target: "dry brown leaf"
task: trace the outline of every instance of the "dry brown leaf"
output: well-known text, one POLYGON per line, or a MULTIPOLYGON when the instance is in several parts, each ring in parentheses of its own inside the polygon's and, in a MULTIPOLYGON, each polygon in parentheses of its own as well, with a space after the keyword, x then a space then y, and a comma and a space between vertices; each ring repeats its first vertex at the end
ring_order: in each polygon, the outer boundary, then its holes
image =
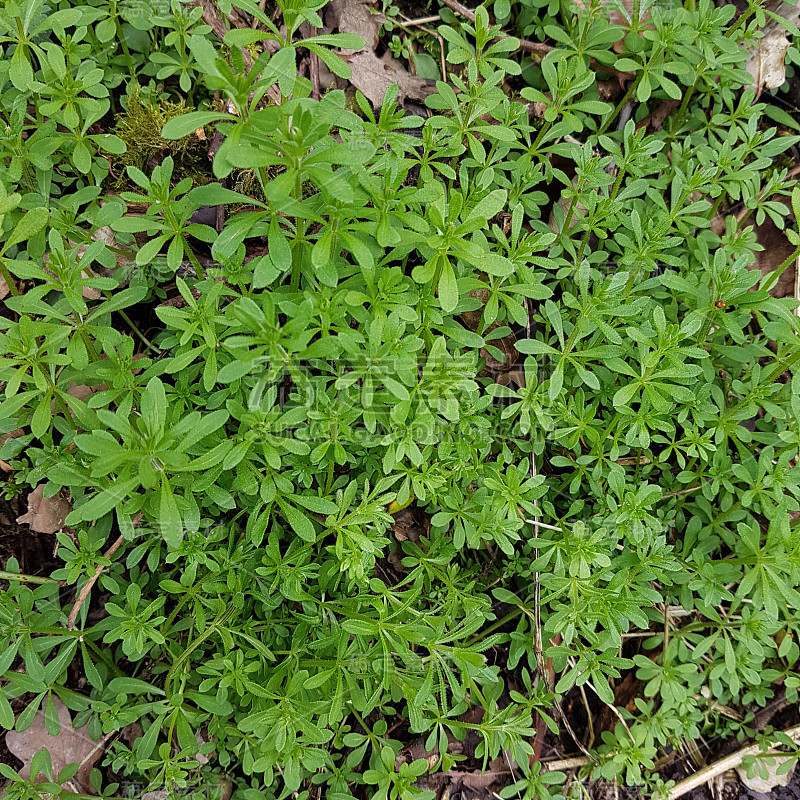
POLYGON ((381 106, 386 89, 396 82, 399 86, 398 99, 401 102, 407 99, 423 102, 427 96, 435 91, 435 81, 412 76, 387 52, 388 58, 380 59, 371 51, 364 50, 348 55, 343 55, 344 60, 350 65, 352 74, 349 81, 368 98, 374 106, 381 106))
POLYGON ((421 533, 424 532, 421 526, 414 517, 414 512, 411 507, 407 507, 395 514, 391 528, 396 539, 401 542, 410 540, 415 543, 419 541, 421 533))
POLYGON ((161 790, 150 791, 145 793, 141 795, 141 800, 166 800, 169 796, 170 792, 166 789, 159 789, 161 790))
POLYGON ((0 299, 3 299, 10 294, 9 288, 5 280, 1 274, 0 277, 0 299))
MULTIPOLYGON (((760 270, 762 277, 779 267, 793 254, 795 249, 789 242, 784 231, 778 228, 770 218, 766 217, 763 223, 755 226, 757 241, 764 249, 756 252, 756 261, 754 267, 760 270)), ((794 295, 795 287, 795 265, 790 265, 783 272, 770 292, 773 297, 790 297, 794 295)))
MULTIPOLYGON (((786 80, 785 56, 790 42, 783 27, 770 16, 763 29, 763 37, 751 44, 745 69, 754 77, 751 86, 756 88, 758 95, 763 88, 770 89, 780 87, 786 80)), ((771 0, 767 4, 767 8, 795 25, 800 24, 800 5, 791 5, 780 0, 771 0)))
MULTIPOLYGON (((374 50, 378 43, 380 27, 385 21, 384 15, 372 12, 370 4, 362 0, 333 0, 328 6, 326 14, 326 23, 332 27, 336 27, 340 32, 353 33, 361 36, 365 43, 364 49, 374 50)), ((358 51, 351 49, 342 49, 342 54, 352 54, 358 51)))
POLYGON ((413 76, 387 51, 383 59, 377 57, 374 50, 378 43, 380 27, 385 20, 384 16, 372 12, 368 3, 361 0, 333 0, 326 14, 326 24, 345 33, 355 33, 364 39, 365 47, 360 50, 342 49, 342 56, 352 69, 350 81, 355 88, 361 91, 374 106, 381 105, 386 89, 396 82, 399 86, 398 102, 408 99, 423 102, 426 96, 435 90, 435 82, 413 76))
POLYGON ((740 766, 735 769, 742 783, 753 792, 762 793, 769 793, 775 787, 787 786, 790 782, 794 773, 794 764, 785 774, 777 774, 780 767, 787 761, 793 760, 793 756, 779 756, 764 759, 763 764, 768 774, 764 779, 757 774, 750 779, 747 775, 746 770, 740 766))
POLYGON ((9 441, 18 438, 26 434, 23 428, 18 428, 8 433, 0 434, 0 448, 4 445, 9 441))
POLYGON ((749 54, 746 69, 754 78, 753 86, 760 90, 764 88, 771 89, 780 87, 785 81, 785 58, 790 42, 783 28, 766 33, 753 47, 749 54))
POLYGON ((87 793, 91 791, 89 776, 92 768, 103 752, 102 741, 94 741, 89 737, 87 725, 80 729, 73 728, 70 712, 58 697, 53 696, 60 724, 60 733, 52 737, 45 727, 45 715, 42 709, 38 710, 30 727, 23 732, 11 731, 6 734, 6 744, 9 751, 24 762, 19 774, 24 778, 29 778, 32 757, 42 748, 46 748, 51 757, 54 779, 65 766, 76 762, 82 765, 73 779, 63 785, 65 789, 79 793, 87 793))
POLYGON ((515 366, 513 369, 499 373, 494 376, 493 375, 495 383, 505 386, 510 386, 511 384, 515 384, 517 388, 524 388, 526 385, 524 371, 518 367, 515 366))
POLYGON ((59 494, 49 498, 43 497, 44 484, 39 484, 27 497, 28 512, 16 520, 18 524, 28 524, 34 532, 51 534, 57 532, 63 528, 65 519, 72 509, 70 503, 59 494))
POLYGON ((660 102, 654 111, 644 119, 636 124, 636 129, 645 128, 651 131, 660 131, 665 120, 679 105, 681 101, 669 99, 660 102))

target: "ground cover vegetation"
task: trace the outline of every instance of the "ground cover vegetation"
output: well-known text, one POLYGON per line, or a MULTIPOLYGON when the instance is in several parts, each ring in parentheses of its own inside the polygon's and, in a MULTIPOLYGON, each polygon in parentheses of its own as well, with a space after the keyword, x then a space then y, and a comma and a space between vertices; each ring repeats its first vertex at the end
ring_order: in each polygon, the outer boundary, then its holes
POLYGON ((703 736, 752 737, 752 711, 781 693, 796 701, 800 622, 800 539, 797 532, 800 387, 797 303, 771 291, 799 253, 800 192, 790 174, 799 126, 745 72, 747 50, 773 15, 763 4, 635 3, 621 27, 598 1, 498 0, 463 17, 442 9, 441 41, 446 68, 416 116, 394 86, 378 107, 344 85, 363 36, 325 29, 322 0, 150 5, 114 0, 6 0, 0 8, 0 273, 6 295, 0 325, 4 497, 68 503, 54 537, 60 566, 46 576, 21 574, 17 559, 7 560, 0 600, 0 726, 22 733, 41 712, 51 736, 60 731, 58 700, 102 747, 89 784, 77 792, 62 787, 79 765, 54 772, 46 747, 25 775, 2 764, 9 798, 123 796, 125 781, 183 797, 282 798, 434 798, 424 781, 463 766, 458 744, 470 736, 480 767, 502 758, 510 766, 501 797, 548 798, 587 790, 541 764, 543 737, 566 732, 565 697, 617 708, 613 722, 588 744, 582 777, 636 787, 644 797, 668 795, 655 762, 703 736), (765 275, 754 268, 763 220, 771 219, 798 251, 765 275), (321 93, 308 63, 342 80, 321 93), (631 702, 618 703, 617 689, 627 675, 639 688, 631 702), (425 756, 403 757, 411 740, 420 740, 425 756), (530 52, 517 36, 550 45, 530 52), (138 722, 139 738, 118 735, 138 722))

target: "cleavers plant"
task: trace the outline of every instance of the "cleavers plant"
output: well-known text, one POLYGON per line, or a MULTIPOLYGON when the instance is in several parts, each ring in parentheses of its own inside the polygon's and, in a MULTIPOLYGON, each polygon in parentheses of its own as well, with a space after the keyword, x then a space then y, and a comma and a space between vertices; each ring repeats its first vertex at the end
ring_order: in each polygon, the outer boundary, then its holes
MULTIPOLYGON (((105 798, 123 793, 112 777, 182 797, 207 797, 210 785, 236 800, 293 796, 433 798, 418 780, 429 770, 449 771, 462 759, 447 747, 472 733, 481 765, 507 753, 515 772, 502 797, 558 797, 563 778, 532 760, 538 715, 555 731, 560 698, 578 689, 614 706, 616 683, 630 671, 643 683, 642 695, 592 747, 591 775, 662 792, 655 758, 704 732, 747 734, 749 719, 721 712, 768 702, 780 682, 796 698, 800 624, 799 344, 794 300, 769 293, 800 252, 800 192, 781 157, 799 141, 795 119, 755 100, 744 47, 765 23, 763 3, 651 5, 647 22, 614 28, 602 3, 524 2, 517 25, 556 43, 540 62, 519 63, 516 46, 480 6, 472 23, 443 34, 451 70, 428 101, 430 119, 404 115, 394 86, 378 110, 333 88, 316 101, 295 63, 303 48, 344 77, 349 68, 330 48, 359 46, 350 33, 299 39, 302 24, 322 28, 318 0, 278 3, 282 25, 249 0, 234 3, 265 28, 233 29, 218 43, 196 7, 177 1, 147 22, 117 0, 8 0, 0 9, 0 274, 10 292, 0 324, 0 433, 19 432, 0 448, 15 482, 70 497, 73 508, 57 538, 62 565, 48 577, 22 575, 12 557, 0 597, 0 726, 25 731, 41 707, 49 731, 59 732, 56 696, 109 748, 92 785, 105 798), (187 100, 197 109, 168 121, 161 134, 173 142, 199 130, 224 135, 205 185, 175 173, 175 160, 127 170, 130 192, 106 192, 110 154, 124 155, 124 141, 102 128, 129 92, 150 81, 151 94, 187 100), (756 270, 756 225, 769 216, 798 251, 767 275, 756 270), (603 70, 629 76, 615 103, 597 94, 603 70), (228 211, 220 230, 195 218, 206 205, 228 211), (253 196, 221 184, 235 173, 252 175, 253 196), (409 760, 400 751, 418 736, 432 759, 409 760), (649 116, 669 100, 677 105, 658 127, 649 116), (142 735, 124 741, 115 734, 138 721, 142 735), (521 357, 514 381, 495 378, 521 357), (412 536, 400 526, 398 514, 417 521, 412 536), (75 595, 99 574, 80 605, 75 595)), ((11 798, 73 797, 42 754, 30 780, 1 764, 11 798)), ((497 0, 493 13, 504 22, 516 11, 497 0)))

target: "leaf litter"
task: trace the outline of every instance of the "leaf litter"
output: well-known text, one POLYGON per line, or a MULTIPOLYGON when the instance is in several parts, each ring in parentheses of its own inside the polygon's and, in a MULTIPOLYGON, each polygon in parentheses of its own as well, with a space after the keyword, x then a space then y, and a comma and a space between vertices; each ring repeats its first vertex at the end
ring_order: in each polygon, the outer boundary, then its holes
POLYGON ((79 763, 80 767, 74 777, 65 783, 62 788, 77 793, 92 793, 89 776, 94 765, 103 753, 103 740, 95 741, 88 736, 88 726, 78 729, 73 728, 70 712, 57 696, 51 694, 51 700, 56 710, 59 726, 58 734, 54 735, 48 730, 45 710, 39 709, 34 717, 32 724, 23 731, 9 731, 6 736, 6 744, 9 751, 23 761, 23 766, 18 773, 25 779, 30 778, 31 762, 36 753, 43 748, 47 750, 51 759, 54 777, 68 764, 79 763))

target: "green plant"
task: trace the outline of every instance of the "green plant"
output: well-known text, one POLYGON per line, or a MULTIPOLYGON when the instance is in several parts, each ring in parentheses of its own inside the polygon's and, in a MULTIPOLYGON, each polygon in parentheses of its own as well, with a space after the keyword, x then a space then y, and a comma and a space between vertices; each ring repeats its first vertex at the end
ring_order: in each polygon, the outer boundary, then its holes
MULTIPOLYGON (((796 301, 769 292, 797 254, 767 276, 753 269, 758 244, 753 223, 769 217, 799 246, 800 189, 774 160, 799 140, 770 126, 748 85, 742 46, 764 23, 758 1, 741 14, 703 2, 633 21, 618 54, 598 3, 583 11, 529 1, 530 24, 557 43, 532 73, 482 7, 471 24, 442 29, 456 73, 429 98, 430 119, 405 116, 392 87, 376 112, 361 95, 350 109, 341 90, 312 101, 310 82, 296 76, 297 49, 306 48, 344 75, 343 61, 327 48, 357 45, 347 34, 297 39, 303 21, 320 28, 319 2, 278 4, 285 29, 249 0, 236 5, 264 27, 229 30, 222 52, 193 11, 176 5, 176 18, 131 33, 116 6, 94 6, 125 33, 130 61, 106 24, 88 50, 73 50, 87 35, 78 8, 38 21, 38 4, 2 9, 10 58, 0 108, 10 127, 3 137, 1 274, 14 294, 0 323, 0 425, 25 432, 0 448, 22 474, 13 480, 70 494, 74 535, 58 534, 61 567, 50 577, 82 592, 79 602, 52 581, 31 588, 10 559, 0 600, 0 725, 21 730, 58 695, 95 738, 140 720, 142 737, 110 746, 105 765, 148 788, 193 793, 230 779, 235 800, 317 791, 337 797, 428 797, 416 783, 426 770, 450 770, 459 759, 447 747, 471 734, 481 766, 507 752, 517 772, 501 796, 557 797, 563 777, 533 761, 536 714, 553 730, 552 705, 572 691, 615 705, 614 682, 630 670, 644 683, 643 697, 598 739, 593 776, 666 791, 654 768, 657 755, 703 733, 739 730, 718 709, 768 701, 779 678, 795 693, 800 569, 797 399, 800 388, 796 301), (75 157, 106 97, 85 97, 98 75, 154 72, 138 54, 156 54, 156 96, 191 84, 193 111, 165 119, 161 135, 178 156, 186 137, 205 125, 225 136, 210 168, 216 178, 253 173, 261 189, 257 199, 210 181, 197 187, 174 155, 126 169, 142 192, 103 197, 101 147, 75 157), (49 73, 70 76, 78 94, 27 104, 49 73), (597 78, 605 66, 631 75, 614 104, 600 99, 597 78), (229 213, 220 232, 191 220, 200 207, 222 205, 229 213), (281 47, 246 68, 241 50, 267 38, 281 47), (430 757, 405 761, 395 736, 421 739, 430 757), (540 120, 501 88, 508 79, 527 81, 521 98, 539 105, 540 120), (395 514, 411 506, 425 523, 404 535, 395 514), (666 100, 681 102, 657 131, 646 120, 666 100), (495 368, 519 354, 524 363, 512 386, 495 368), (88 683, 76 690, 69 668, 75 658, 88 683), (93 387, 82 400, 71 387, 93 387)), ((59 794, 41 756, 46 785, 5 773, 19 798, 59 794)), ((127 108, 140 102, 131 81, 127 108)))

